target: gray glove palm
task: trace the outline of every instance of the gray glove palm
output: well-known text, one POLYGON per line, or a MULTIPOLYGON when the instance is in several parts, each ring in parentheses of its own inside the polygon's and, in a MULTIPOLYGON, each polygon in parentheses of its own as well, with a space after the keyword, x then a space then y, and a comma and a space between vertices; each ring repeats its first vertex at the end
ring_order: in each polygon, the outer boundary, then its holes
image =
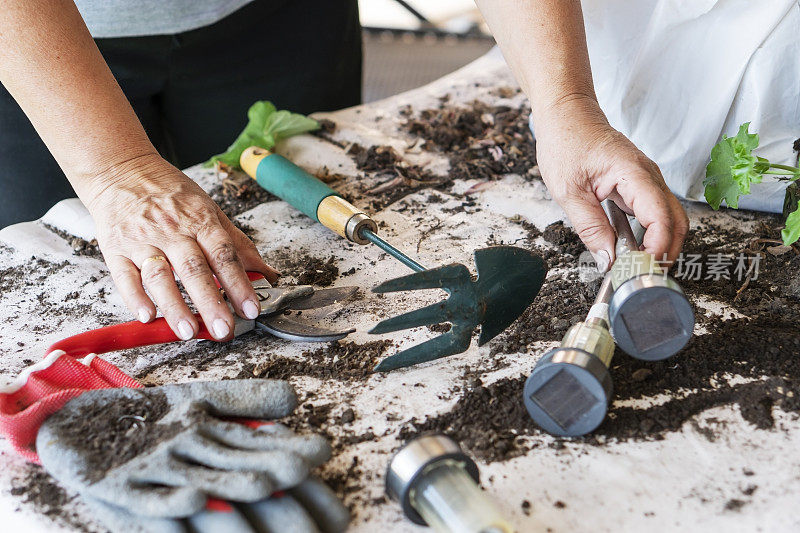
POLYGON ((36 447, 43 466, 54 478, 83 495, 123 508, 134 514, 153 517, 187 517, 201 511, 209 497, 245 502, 263 500, 276 491, 294 487, 307 478, 310 469, 330 458, 330 446, 319 435, 299 436, 280 424, 267 425, 254 429, 226 419, 236 417, 252 419, 275 419, 291 414, 296 404, 296 397, 289 383, 272 380, 228 380, 216 382, 199 382, 142 389, 121 388, 90 391, 72 400, 43 423, 37 435, 36 447))

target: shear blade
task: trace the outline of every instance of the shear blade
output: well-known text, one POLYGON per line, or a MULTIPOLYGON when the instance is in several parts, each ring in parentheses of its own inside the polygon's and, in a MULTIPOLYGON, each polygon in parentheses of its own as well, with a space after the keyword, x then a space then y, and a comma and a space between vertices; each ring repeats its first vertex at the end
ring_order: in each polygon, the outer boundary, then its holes
POLYGON ((345 287, 338 287, 323 289, 315 289, 313 293, 293 300, 286 305, 286 309, 295 310, 307 310, 320 308, 347 300, 358 292, 359 288, 354 286, 347 286, 345 287))
POLYGON ((256 319, 256 327, 264 330, 275 336, 288 340, 295 341, 318 342, 327 342, 341 339, 354 332, 354 328, 342 331, 338 331, 317 326, 294 320, 282 314, 264 316, 256 319))

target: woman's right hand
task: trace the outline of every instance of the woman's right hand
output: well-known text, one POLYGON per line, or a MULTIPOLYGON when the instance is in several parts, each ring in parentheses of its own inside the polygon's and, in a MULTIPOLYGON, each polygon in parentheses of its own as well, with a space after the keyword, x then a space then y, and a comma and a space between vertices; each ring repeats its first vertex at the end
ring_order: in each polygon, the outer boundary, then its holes
POLYGON ((218 341, 232 337, 234 326, 233 317, 214 280, 216 276, 236 313, 244 318, 253 319, 260 313, 260 305, 246 271, 260 272, 271 282, 277 281, 278 273, 263 261, 253 243, 228 219, 214 202, 196 183, 156 154, 147 154, 118 165, 106 176, 91 181, 103 184, 102 189, 92 191, 83 198, 96 223, 98 242, 112 276, 128 308, 144 323, 154 319, 157 306, 177 336, 187 340, 197 334, 199 325, 183 298, 173 276, 174 270, 210 332, 218 341))
POLYGON ((689 228, 688 218, 680 203, 667 186, 657 165, 643 153, 625 136, 611 127, 594 99, 587 98, 565 101, 552 109, 536 123, 537 158, 543 179, 553 197, 564 210, 579 236, 594 257, 600 271, 605 271, 615 259, 616 235, 601 205, 602 201, 608 198, 614 201, 626 212, 635 216, 646 229, 643 244, 645 250, 668 264, 676 260, 689 228))

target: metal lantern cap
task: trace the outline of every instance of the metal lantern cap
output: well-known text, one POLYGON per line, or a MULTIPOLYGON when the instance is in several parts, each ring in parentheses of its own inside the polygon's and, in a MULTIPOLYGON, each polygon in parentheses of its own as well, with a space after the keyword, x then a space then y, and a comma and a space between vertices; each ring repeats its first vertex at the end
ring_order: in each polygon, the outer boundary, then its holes
POLYGON ((695 320, 693 309, 677 282, 670 277, 660 274, 645 274, 633 278, 620 285, 613 294, 609 306, 609 316, 612 330, 616 344, 625 352, 635 358, 645 360, 660 360, 668 358, 682 349, 692 337, 695 320))
POLYGON ((451 439, 443 435, 425 435, 417 438, 407 443, 395 453, 388 466, 386 474, 385 489, 388 496, 395 501, 399 501, 406 517, 415 523, 421 525, 427 525, 425 521, 413 507, 410 498, 410 493, 416 482, 429 466, 445 461, 453 461, 461 464, 466 472, 479 484, 479 472, 476 463, 462 451, 458 444, 451 439))
POLYGON ((542 429, 553 435, 572 437, 585 435, 599 426, 605 417, 609 400, 613 392, 612 380, 608 369, 598 356, 581 349, 564 347, 551 350, 542 358, 526 381, 523 392, 523 400, 530 416, 542 429))

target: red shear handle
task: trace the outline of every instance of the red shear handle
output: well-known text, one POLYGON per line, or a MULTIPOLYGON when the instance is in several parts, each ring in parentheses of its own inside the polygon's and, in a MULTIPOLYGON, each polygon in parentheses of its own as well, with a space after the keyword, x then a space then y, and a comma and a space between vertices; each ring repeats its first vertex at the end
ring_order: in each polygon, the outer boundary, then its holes
MULTIPOLYGON (((249 281, 253 282, 266 278, 263 274, 256 272, 247 271, 246 273, 248 277, 249 281)), ((221 284, 215 275, 214 280, 218 288, 221 288, 221 284)))
MULTIPOLYGON (((172 330, 164 318, 158 318, 147 324, 136 321, 105 327, 89 331, 63 339, 50 346, 46 353, 59 349, 74 357, 79 357, 92 353, 98 354, 150 345, 174 342, 181 340, 172 330)), ((199 324, 199 331, 195 338, 207 340, 215 340, 201 319, 200 314, 195 314, 199 324)), ((265 278, 259 272, 247 272, 248 278, 252 282, 265 278)))
MULTIPOLYGON (((147 324, 136 321, 133 321, 88 331, 60 340, 49 347, 47 353, 57 350, 61 350, 74 357, 81 357, 91 353, 100 354, 120 350, 150 345, 174 342, 181 340, 172 330, 165 318, 158 318, 147 324)), ((197 314, 196 315, 200 328, 196 338, 200 339, 213 340, 212 336, 197 314)))

